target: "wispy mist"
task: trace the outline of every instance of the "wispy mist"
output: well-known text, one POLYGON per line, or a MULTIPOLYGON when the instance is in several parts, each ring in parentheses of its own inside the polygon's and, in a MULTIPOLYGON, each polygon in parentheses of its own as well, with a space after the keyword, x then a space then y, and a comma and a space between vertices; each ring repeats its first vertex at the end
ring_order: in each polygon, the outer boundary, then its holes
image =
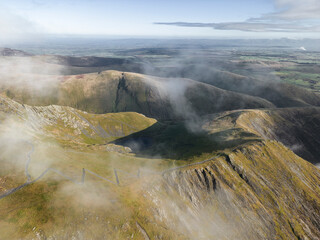
POLYGON ((19 15, 14 13, 9 9, 2 4, 0 4, 0 45, 4 45, 10 43, 20 43, 24 41, 32 41, 30 40, 36 41, 40 37, 42 32, 40 27, 31 21, 19 15))

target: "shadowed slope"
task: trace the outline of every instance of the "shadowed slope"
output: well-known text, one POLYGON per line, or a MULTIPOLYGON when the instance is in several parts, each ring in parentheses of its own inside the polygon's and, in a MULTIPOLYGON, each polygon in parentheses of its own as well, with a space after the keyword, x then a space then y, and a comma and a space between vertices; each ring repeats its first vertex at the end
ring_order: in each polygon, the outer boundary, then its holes
POLYGON ((320 109, 316 107, 311 107, 307 108, 292 108, 276 109, 254 110, 238 110, 205 116, 196 123, 200 127, 192 129, 189 122, 160 122, 140 132, 116 140, 115 143, 130 147, 137 153, 145 156, 152 155, 158 155, 176 158, 187 158, 201 155, 201 153, 210 153, 215 151, 233 147, 246 142, 265 139, 270 140, 276 140, 282 143, 300 156, 315 164, 320 163, 320 153, 318 147, 320 143, 320 109))

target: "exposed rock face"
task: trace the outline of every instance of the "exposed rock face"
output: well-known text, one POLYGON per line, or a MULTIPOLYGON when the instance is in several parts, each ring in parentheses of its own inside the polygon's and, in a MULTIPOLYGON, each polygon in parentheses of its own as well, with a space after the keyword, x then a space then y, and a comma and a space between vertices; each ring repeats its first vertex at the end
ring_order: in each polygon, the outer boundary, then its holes
POLYGON ((179 229, 182 234, 190 235, 194 239, 320 239, 320 172, 316 167, 300 158, 280 143, 273 141, 253 144, 236 149, 230 153, 204 163, 166 172, 163 176, 162 185, 149 192, 158 210, 156 211, 159 219, 168 223, 168 227, 179 229), (219 229, 224 226, 224 235, 219 229), (175 219, 175 224, 172 223, 171 219, 175 219))
POLYGON ((116 152, 125 154, 126 153, 130 153, 133 151, 128 147, 124 147, 119 145, 111 144, 107 144, 106 149, 107 151, 112 152, 116 152))

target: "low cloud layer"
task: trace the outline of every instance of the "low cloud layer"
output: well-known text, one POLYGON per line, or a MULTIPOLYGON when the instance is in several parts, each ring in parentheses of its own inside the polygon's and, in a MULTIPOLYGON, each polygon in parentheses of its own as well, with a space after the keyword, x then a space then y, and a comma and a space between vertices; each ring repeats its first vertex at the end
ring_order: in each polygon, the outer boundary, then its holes
POLYGON ((157 22, 154 24, 167 25, 171 25, 183 27, 209 27, 218 30, 236 30, 248 32, 320 32, 320 2, 317 0, 275 0, 274 3, 276 11, 263 15, 258 18, 252 18, 242 22, 231 22, 209 23, 172 22, 157 22))

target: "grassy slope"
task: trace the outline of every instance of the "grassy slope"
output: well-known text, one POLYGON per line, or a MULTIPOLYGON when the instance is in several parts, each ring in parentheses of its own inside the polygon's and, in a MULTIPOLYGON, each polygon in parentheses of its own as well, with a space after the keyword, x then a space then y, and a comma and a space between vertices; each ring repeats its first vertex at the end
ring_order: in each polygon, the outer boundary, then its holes
MULTIPOLYGON (((137 212, 139 207, 131 203, 138 200, 130 199, 130 191, 126 185, 138 180, 127 174, 137 175, 138 168, 158 170, 168 167, 168 162, 156 160, 140 159, 135 157, 100 151, 66 151, 58 147, 53 147, 44 151, 56 160, 52 166, 80 181, 82 168, 86 168, 114 181, 113 168, 117 168, 129 173, 118 172, 122 187, 116 187, 111 184, 106 183, 91 175, 87 175, 85 185, 78 186, 64 179, 53 173, 48 173, 42 180, 23 189, 1 200, 0 223, 1 237, 5 239, 17 239, 22 238, 27 239, 35 237, 38 232, 48 237, 52 235, 60 239, 68 239, 73 236, 77 238, 83 237, 87 239, 107 238, 118 239, 124 239, 133 234, 135 239, 141 239, 142 235, 135 225, 135 221, 143 222, 137 212)), ((15 170, 14 175, 1 170, 1 186, 5 189, 13 187, 23 182, 23 168, 15 170)), ((31 173, 36 166, 36 163, 45 159, 36 147, 30 167, 31 173)), ((39 175, 34 173, 33 177, 39 175)))
POLYGON ((114 140, 148 128, 157 122, 156 119, 148 118, 141 114, 132 112, 120 113, 97 114, 93 114, 67 107, 56 106, 40 107, 33 107, 26 105, 22 105, 4 96, 0 96, 0 112, 3 119, 11 117, 18 118, 18 121, 27 122, 31 121, 34 127, 53 137, 61 143, 65 145, 70 145, 101 144, 105 144, 114 140))
MULTIPOLYGON (((179 170, 166 173, 161 181, 161 176, 145 175, 141 180, 126 180, 125 175, 121 176, 122 187, 116 188, 88 175, 86 186, 77 186, 50 174, 44 179, 2 200, 0 213, 2 236, 12 239, 21 238, 30 239, 38 234, 60 238, 83 237, 90 239, 101 238, 124 239, 133 235, 133 239, 142 239, 143 235, 137 226, 137 221, 152 239, 182 239, 188 239, 189 231, 180 232, 179 219, 175 214, 169 223, 163 220, 163 214, 171 214, 165 205, 159 205, 164 197, 173 204, 183 204, 183 208, 201 212, 203 208, 215 218, 223 219, 220 224, 232 224, 239 227, 233 232, 234 236, 244 237, 242 230, 245 227, 248 239, 257 239, 257 237, 266 236, 273 239, 285 239, 289 236, 303 238, 304 236, 313 237, 320 236, 318 231, 320 194, 319 190, 320 176, 319 170, 298 157, 277 142, 266 142, 246 145, 228 154, 230 159, 228 162, 224 156, 203 164, 183 168, 179 170), (201 175, 200 180, 195 172, 206 171, 208 181, 201 175), (222 209, 228 205, 228 211, 222 209), (214 188, 210 182, 215 182, 214 188), (222 197, 228 193, 228 198, 222 197)), ((80 153, 59 153, 58 149, 52 149, 56 156, 60 154, 64 159, 59 165, 66 173, 77 176, 83 166, 107 177, 112 177, 112 166, 127 166, 128 172, 135 173, 138 165, 149 165, 151 160, 121 155, 94 152, 80 153)), ((4 187, 12 186, 23 181, 19 175, 5 177, 4 187)), ((168 168, 166 164, 159 161, 150 169, 157 170, 168 168)), ((202 229, 197 229, 207 237, 220 239, 218 233, 212 235, 202 229)), ((199 219, 199 224, 208 224, 199 219)), ((188 217, 197 219, 197 215, 188 217)), ((37 151, 34 157, 37 162, 37 151)), ((189 237, 196 236, 194 232, 189 237)))
MULTIPOLYGON (((277 142, 266 141, 261 143, 248 144, 214 160, 198 165, 182 168, 176 171, 169 172, 164 176, 162 194, 168 194, 167 198, 181 199, 185 207, 184 212, 203 211, 211 213, 207 217, 207 221, 211 221, 209 216, 214 216, 212 220, 221 219, 219 224, 232 227, 224 236, 228 236, 234 239, 317 239, 320 235, 319 229, 320 197, 319 187, 320 183, 320 171, 311 164, 298 157, 292 152, 277 142)), ((207 239, 214 239, 218 236, 207 229, 203 232, 207 239)))
POLYGON ((205 84, 186 79, 181 79, 177 82, 176 80, 164 79, 139 74, 129 73, 124 73, 113 71, 104 71, 106 72, 70 76, 62 78, 59 84, 49 88, 47 94, 43 96, 34 89, 23 88, 17 89, 3 87, 7 95, 13 99, 27 104, 36 105, 42 105, 55 104, 67 106, 93 113, 122 112, 132 111, 141 113, 147 116, 159 119, 166 119, 177 117, 178 114, 172 109, 178 109, 188 104, 197 114, 204 114, 236 109, 247 108, 260 108, 273 107, 273 104, 263 99, 227 91, 205 84), (179 102, 180 100, 185 98, 185 102, 179 102), (185 84, 185 93, 183 92, 184 86, 185 84))
MULTIPOLYGON (((102 139, 97 138, 98 134, 89 128, 87 132, 93 136, 90 140, 74 132, 72 126, 79 123, 75 120, 80 115, 96 128, 98 124, 107 131, 112 132, 121 127, 121 135, 103 139, 103 143, 145 128, 150 126, 157 121, 136 113, 118 113, 95 115, 64 107, 53 106, 45 107, 37 107, 23 106, 5 98, 1 98, 1 110, 4 114, 4 120, 19 116, 16 121, 23 122, 34 121, 35 132, 37 137, 31 141, 35 144, 35 151, 32 155, 29 171, 33 179, 40 175, 48 166, 57 169, 75 180, 80 181, 83 167, 115 182, 114 168, 121 170, 118 174, 121 187, 116 187, 112 184, 102 181, 98 178, 87 173, 85 185, 78 186, 51 171, 38 181, 1 200, 0 219, 1 239, 31 239, 37 236, 43 239, 47 236, 54 236, 59 239, 81 238, 90 239, 104 238, 121 239, 133 236, 133 239, 141 239, 143 235, 135 223, 139 222, 144 226, 145 216, 138 210, 139 206, 130 198, 131 190, 126 186, 137 181, 138 170, 140 169, 140 176, 144 177, 154 171, 160 171, 172 166, 172 162, 167 160, 142 158, 106 151, 104 145, 94 146, 100 144, 102 139), (65 133, 79 138, 67 144, 63 141, 65 133), (44 127, 48 124, 45 120, 51 120, 48 125, 43 132, 38 131, 37 123, 44 127), (88 141, 91 147, 87 147, 88 141), (55 136, 56 141, 51 137, 55 136)), ((6 145, 1 145, 0 193, 2 193, 25 182, 24 171, 26 160, 26 155, 30 150, 30 146, 24 142, 18 141, 7 149, 6 145)), ((155 231, 168 236, 174 234, 154 226, 155 231)))
POLYGON ((131 134, 140 131, 149 127, 156 123, 156 120, 146 117, 140 114, 131 112, 123 113, 112 113, 97 115, 99 114, 89 114, 85 112, 77 111, 76 117, 80 116, 87 121, 91 125, 84 127, 81 131, 81 133, 77 131, 79 129, 72 128, 68 126, 61 121, 57 120, 56 124, 47 127, 47 130, 51 133, 64 144, 80 143, 92 145, 93 144, 105 144, 117 139, 131 134))
MULTIPOLYGON (((284 239, 288 236, 300 238, 307 236, 311 238, 319 237, 319 194, 320 171, 277 142, 263 141, 260 133, 252 131, 252 127, 239 126, 242 114, 250 120, 253 116, 248 117, 246 112, 236 111, 207 116, 202 125, 204 132, 189 133, 180 123, 159 123, 135 113, 125 113, 101 115, 94 115, 76 111, 95 126, 99 124, 107 129, 118 126, 119 121, 141 127, 144 131, 132 134, 156 138, 155 147, 168 146, 168 153, 175 152, 180 154, 180 165, 184 165, 187 159, 193 163, 217 155, 217 152, 226 152, 223 156, 202 164, 189 166, 162 175, 160 171, 176 166, 176 161, 147 157, 149 149, 142 159, 137 156, 106 151, 94 142, 88 146, 81 144, 84 140, 75 141, 70 149, 66 144, 63 148, 47 135, 38 138, 30 169, 33 178, 39 175, 44 165, 54 167, 80 181, 82 167, 115 181, 113 171, 115 167, 128 173, 119 172, 121 187, 115 187, 92 176, 86 175, 86 185, 78 186, 50 172, 41 180, 1 200, 0 219, 0 229, 5 239, 31 239, 37 236, 54 236, 60 239, 81 238, 142 239, 144 230, 151 239, 199 239, 199 233, 212 238, 224 239, 218 232, 208 232, 202 228, 211 229, 217 223, 212 220, 216 218, 222 219, 218 226, 231 224, 238 229, 246 229, 245 233, 236 231, 231 233, 239 237, 249 233, 249 239, 255 239, 267 236, 271 239, 284 239), (166 202, 162 205, 163 198, 172 203, 180 206, 188 220, 192 224, 191 219, 199 220, 199 228, 191 232, 179 223, 179 213, 167 208, 166 202), (203 210, 209 213, 208 218, 198 219, 198 215, 188 214, 193 211, 201 213, 203 210), (139 168, 141 172, 140 179, 127 174, 137 175, 139 168), (227 148, 233 148, 244 143, 243 147, 238 147, 231 152, 227 148), (169 223, 165 220, 170 214, 174 215, 169 223), (215 145, 215 140, 220 146, 215 145)), ((24 182, 24 159, 31 146, 15 144, 2 158, 6 157, 5 166, 12 164, 13 154, 21 153, 22 164, 12 168, 1 168, 0 192, 24 182)), ((76 116, 73 109, 54 107, 36 107, 22 106, 8 100, 12 105, 2 104, 4 112, 15 115, 27 109, 30 117, 61 119, 73 123, 76 116), (60 113, 50 114, 53 110, 60 113)), ((50 126, 50 132, 54 133, 59 143, 68 127, 58 123, 50 126)), ((256 114, 261 111, 248 110, 256 114)))

